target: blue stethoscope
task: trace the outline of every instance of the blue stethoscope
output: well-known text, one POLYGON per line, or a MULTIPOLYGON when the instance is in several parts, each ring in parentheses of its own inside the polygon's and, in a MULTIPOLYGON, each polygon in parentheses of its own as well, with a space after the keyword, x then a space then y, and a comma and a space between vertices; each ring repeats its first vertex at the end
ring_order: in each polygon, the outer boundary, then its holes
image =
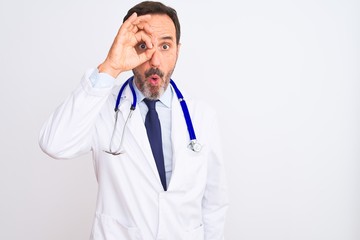
MULTIPOLYGON (((125 133, 125 129, 129 120, 131 117, 133 112, 136 108, 137 100, 136 94, 132 83, 134 76, 132 76, 123 84, 119 91, 116 102, 114 112, 115 110, 115 122, 109 147, 109 150, 104 152, 114 155, 118 155, 124 153, 124 151, 122 151, 123 141, 125 133), (130 111, 123 128, 122 133, 120 144, 118 149, 115 151, 112 150, 112 145, 116 131, 119 108, 120 101, 125 88, 127 85, 129 86, 133 97, 133 101, 130 107, 130 111)), ((190 115, 188 109, 187 105, 181 93, 172 79, 170 79, 170 83, 174 89, 181 106, 186 123, 189 135, 190 141, 188 148, 195 152, 200 152, 202 147, 197 141, 195 133, 190 115)))

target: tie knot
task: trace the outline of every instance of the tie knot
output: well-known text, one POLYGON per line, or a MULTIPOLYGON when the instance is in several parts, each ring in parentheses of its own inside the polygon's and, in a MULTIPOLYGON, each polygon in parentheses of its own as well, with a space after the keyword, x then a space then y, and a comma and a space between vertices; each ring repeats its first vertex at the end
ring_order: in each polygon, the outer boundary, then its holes
POLYGON ((145 98, 143 101, 144 101, 150 111, 151 108, 151 110, 155 110, 155 105, 158 100, 153 100, 145 98))

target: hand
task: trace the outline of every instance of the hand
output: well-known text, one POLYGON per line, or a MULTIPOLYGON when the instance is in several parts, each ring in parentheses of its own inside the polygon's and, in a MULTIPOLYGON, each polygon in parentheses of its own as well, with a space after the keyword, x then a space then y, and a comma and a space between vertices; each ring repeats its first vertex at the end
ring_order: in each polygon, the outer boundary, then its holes
POLYGON ((115 78, 122 72, 130 70, 134 68, 143 63, 151 58, 155 50, 153 47, 155 41, 152 36, 152 30, 150 26, 147 21, 152 17, 149 15, 143 15, 138 17, 136 13, 133 13, 122 25, 119 30, 104 62, 98 66, 99 72, 105 72, 109 74, 115 78), (139 52, 136 49, 140 43, 146 43, 147 50, 139 52))

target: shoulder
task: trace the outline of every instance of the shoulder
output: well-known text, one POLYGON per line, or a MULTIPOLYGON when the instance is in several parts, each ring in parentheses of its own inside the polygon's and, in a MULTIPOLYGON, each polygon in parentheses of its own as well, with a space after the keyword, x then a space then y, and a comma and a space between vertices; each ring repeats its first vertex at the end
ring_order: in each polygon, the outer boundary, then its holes
MULTIPOLYGON (((216 112, 215 108, 211 105, 209 103, 206 99, 201 98, 197 95, 193 95, 188 91, 184 88, 184 90, 181 90, 181 92, 185 101, 191 116, 192 116, 215 117, 216 113, 216 112)), ((175 99, 178 96, 174 95, 175 99)))
MULTIPOLYGON (((215 113, 215 111, 213 107, 204 99, 200 98, 200 96, 196 94, 192 94, 192 92, 188 90, 187 86, 189 85, 185 84, 181 81, 176 81, 176 83, 175 85, 181 93, 189 108, 194 108, 198 110, 201 109, 206 112, 211 112, 215 113)), ((177 95, 174 89, 174 86, 172 86, 175 99, 176 97, 177 99, 177 95)))

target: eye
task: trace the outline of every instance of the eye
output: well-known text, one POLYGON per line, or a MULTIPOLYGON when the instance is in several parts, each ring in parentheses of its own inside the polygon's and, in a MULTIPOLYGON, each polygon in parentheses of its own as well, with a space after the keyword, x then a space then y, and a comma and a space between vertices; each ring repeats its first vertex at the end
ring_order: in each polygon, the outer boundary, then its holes
POLYGON ((144 43, 140 43, 138 46, 139 49, 142 50, 146 50, 147 48, 146 44, 144 43))
POLYGON ((168 50, 170 47, 170 45, 168 44, 163 44, 162 46, 162 50, 168 50))

